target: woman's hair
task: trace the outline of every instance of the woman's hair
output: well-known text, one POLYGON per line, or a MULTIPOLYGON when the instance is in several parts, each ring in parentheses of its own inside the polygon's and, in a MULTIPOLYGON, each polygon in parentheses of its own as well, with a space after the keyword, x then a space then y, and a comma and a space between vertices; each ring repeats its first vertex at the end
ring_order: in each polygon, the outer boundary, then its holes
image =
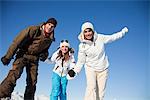
MULTIPOLYGON (((63 51, 59 50, 58 55, 56 58, 57 60, 58 58, 58 60, 62 58, 63 59, 65 60, 63 61, 68 61, 70 57, 69 53, 70 55, 70 53, 74 53, 74 49, 72 48, 68 48, 68 50, 64 55, 63 57, 62 52, 63 51)), ((58 49, 59 49, 59 48, 58 47, 58 49)))

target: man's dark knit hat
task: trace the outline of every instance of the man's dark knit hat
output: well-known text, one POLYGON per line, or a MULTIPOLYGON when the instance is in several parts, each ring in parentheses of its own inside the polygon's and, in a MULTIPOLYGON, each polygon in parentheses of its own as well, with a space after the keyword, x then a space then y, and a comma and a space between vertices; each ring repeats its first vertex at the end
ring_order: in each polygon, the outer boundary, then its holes
POLYGON ((57 20, 54 18, 49 18, 46 22, 46 24, 49 23, 55 24, 54 25, 55 28, 57 24, 57 20))

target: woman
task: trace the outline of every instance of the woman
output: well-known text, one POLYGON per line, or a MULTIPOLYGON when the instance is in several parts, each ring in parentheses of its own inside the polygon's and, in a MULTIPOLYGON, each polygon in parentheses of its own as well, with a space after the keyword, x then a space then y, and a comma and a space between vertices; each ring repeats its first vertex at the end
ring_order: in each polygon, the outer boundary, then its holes
POLYGON ((69 70, 73 68, 75 64, 74 55, 73 56, 74 51, 71 47, 70 49, 70 43, 69 45, 68 40, 62 40, 60 44, 60 48, 55 52, 54 53, 51 58, 47 59, 46 62, 55 63, 55 66, 53 70, 52 79, 52 89, 50 97, 50 100, 58 100, 58 96, 60 99, 61 100, 67 100, 66 91, 67 84, 68 80, 66 76, 69 70))
POLYGON ((97 34, 97 33, 94 29, 93 25, 89 22, 85 22, 82 26, 80 35, 78 37, 81 43, 79 44, 78 59, 78 60, 74 69, 71 74, 68 75, 73 76, 77 73, 79 73, 83 66, 84 64, 85 66, 85 71, 87 82, 87 84, 85 96, 84 100, 103 100, 104 96, 104 92, 107 78, 108 74, 108 68, 109 64, 108 59, 105 52, 105 48, 104 45, 110 42, 114 41, 123 37, 128 30, 126 27, 121 30, 121 31, 116 33, 112 35, 107 35, 97 34), (73 71, 75 71, 75 73, 74 73, 73 71))

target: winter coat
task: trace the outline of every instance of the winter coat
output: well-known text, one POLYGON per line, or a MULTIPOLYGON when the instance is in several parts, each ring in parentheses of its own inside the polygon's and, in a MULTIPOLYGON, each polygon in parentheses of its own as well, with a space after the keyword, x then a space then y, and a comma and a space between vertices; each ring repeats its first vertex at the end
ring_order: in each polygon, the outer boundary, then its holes
POLYGON ((69 70, 74 68, 75 64, 75 62, 74 55, 70 53, 69 52, 70 56, 70 57, 68 61, 63 61, 62 63, 62 57, 61 59, 57 59, 58 54, 60 50, 59 48, 57 51, 53 53, 53 54, 50 58, 45 61, 46 63, 55 64, 54 69, 53 67, 53 72, 57 73, 60 77, 66 76, 69 70))
POLYGON ((84 64, 85 64, 85 67, 91 67, 93 70, 98 71, 102 71, 106 69, 107 67, 108 69, 109 64, 107 56, 105 52, 105 44, 106 44, 121 38, 125 35, 125 32, 120 31, 120 32, 115 33, 111 35, 107 35, 99 34, 95 31, 94 32, 94 28, 89 25, 86 26, 88 27, 84 26, 84 29, 89 28, 93 29, 94 35, 94 37, 93 42, 88 40, 85 40, 84 37, 83 30, 78 37, 78 39, 79 39, 81 43, 79 45, 78 58, 75 69, 73 70, 78 73, 81 71, 81 70, 84 64))
POLYGON ((42 24, 38 26, 31 26, 20 32, 18 36, 16 37, 11 45, 8 50, 5 56, 8 59, 12 59, 15 54, 17 54, 16 58, 17 57, 19 57, 24 55, 25 54, 34 55, 38 57, 42 56, 44 59, 47 58, 48 54, 48 50, 51 44, 54 39, 54 33, 53 31, 51 35, 49 36, 51 37, 46 37, 43 35, 43 31, 42 26, 44 24, 42 24))

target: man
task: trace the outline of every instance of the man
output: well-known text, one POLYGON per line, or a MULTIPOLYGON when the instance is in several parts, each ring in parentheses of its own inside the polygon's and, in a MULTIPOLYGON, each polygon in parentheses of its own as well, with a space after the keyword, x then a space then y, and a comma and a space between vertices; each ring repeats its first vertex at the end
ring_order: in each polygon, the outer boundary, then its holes
POLYGON ((0 99, 8 100, 11 98, 11 94, 13 91, 16 84, 17 79, 20 78, 21 75, 25 66, 27 75, 26 82, 26 87, 24 95, 24 100, 34 100, 34 96, 36 89, 37 78, 38 72, 38 64, 39 60, 44 61, 45 61, 48 56, 48 50, 52 42, 55 40, 54 35, 54 28, 56 27, 57 23, 56 19, 54 18, 50 18, 44 23, 39 26, 31 26, 20 32, 20 34, 16 37, 11 45, 8 50, 5 56, 1 58, 1 60, 4 65, 8 65, 15 54, 16 54, 15 59, 13 63, 12 69, 9 72, 7 76, 2 82, 0 85, 0 99))

